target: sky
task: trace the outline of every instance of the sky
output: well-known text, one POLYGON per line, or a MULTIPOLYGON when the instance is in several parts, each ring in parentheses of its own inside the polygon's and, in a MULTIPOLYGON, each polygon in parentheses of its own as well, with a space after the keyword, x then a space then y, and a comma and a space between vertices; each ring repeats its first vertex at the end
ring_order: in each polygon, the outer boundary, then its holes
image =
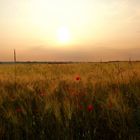
POLYGON ((130 58, 133 60, 140 60, 140 0, 0 0, 0 61, 13 61, 13 49, 16 49, 17 55, 17 60, 22 61, 99 61, 102 59, 103 61, 118 60, 127 60, 130 58))

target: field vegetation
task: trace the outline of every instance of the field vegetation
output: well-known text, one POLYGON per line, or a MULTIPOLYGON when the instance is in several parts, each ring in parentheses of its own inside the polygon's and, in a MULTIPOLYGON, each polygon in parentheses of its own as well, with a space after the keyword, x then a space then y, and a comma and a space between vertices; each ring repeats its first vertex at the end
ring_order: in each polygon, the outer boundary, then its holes
POLYGON ((74 140, 136 140, 140 139, 140 62, 113 62, 109 63, 99 63, 55 64, 1 64, 0 67, 0 140, 74 140))

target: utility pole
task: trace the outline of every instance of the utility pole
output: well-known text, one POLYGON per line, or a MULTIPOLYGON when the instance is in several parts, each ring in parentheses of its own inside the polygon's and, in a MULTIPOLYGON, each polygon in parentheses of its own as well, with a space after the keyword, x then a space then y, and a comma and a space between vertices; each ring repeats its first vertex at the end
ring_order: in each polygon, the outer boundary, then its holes
POLYGON ((14 77, 15 87, 15 91, 14 91, 16 94, 16 72, 17 74, 16 69, 16 50, 14 48, 14 77))
POLYGON ((14 48, 14 61, 16 64, 16 50, 14 48))

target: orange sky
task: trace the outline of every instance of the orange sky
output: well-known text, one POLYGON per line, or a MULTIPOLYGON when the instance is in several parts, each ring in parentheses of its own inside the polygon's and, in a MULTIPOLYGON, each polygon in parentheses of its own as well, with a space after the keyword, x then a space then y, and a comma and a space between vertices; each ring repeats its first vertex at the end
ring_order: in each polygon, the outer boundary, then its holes
POLYGON ((13 59, 12 54, 14 47, 17 51, 18 55, 18 60, 22 60, 27 61, 29 60, 44 61, 50 60, 55 61, 70 61, 97 61, 101 59, 106 60, 126 60, 130 58, 140 60, 140 1, 138 0, 93 0, 27 0, 1 0, 0 3, 0 61, 9 61, 13 59))

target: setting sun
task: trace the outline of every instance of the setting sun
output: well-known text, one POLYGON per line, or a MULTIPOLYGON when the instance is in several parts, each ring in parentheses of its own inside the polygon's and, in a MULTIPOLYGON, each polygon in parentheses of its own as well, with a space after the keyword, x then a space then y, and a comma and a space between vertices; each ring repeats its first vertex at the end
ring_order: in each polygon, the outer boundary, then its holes
POLYGON ((70 32, 67 27, 60 27, 57 32, 57 38, 59 42, 64 43, 68 43, 70 40, 70 32))

